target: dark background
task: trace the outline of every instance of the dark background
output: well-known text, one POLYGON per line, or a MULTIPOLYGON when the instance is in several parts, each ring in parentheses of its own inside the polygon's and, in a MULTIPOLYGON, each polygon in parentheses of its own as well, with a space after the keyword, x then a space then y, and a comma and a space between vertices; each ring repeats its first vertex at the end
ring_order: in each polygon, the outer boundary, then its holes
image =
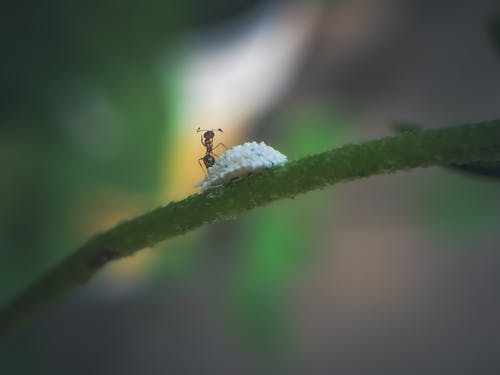
MULTIPOLYGON (((175 113, 200 111, 182 91, 187 82, 196 81, 186 64, 223 53, 225 43, 244 44, 237 36, 263 20, 276 17, 269 25, 279 27, 280 14, 293 14, 298 25, 311 29, 290 62, 266 69, 270 76, 248 77, 269 92, 281 69, 294 65, 285 85, 243 120, 232 115, 229 107, 224 142, 263 139, 293 159, 347 143, 389 135, 394 121, 410 121, 430 128, 500 118, 499 5, 497 1, 405 0, 299 2, 271 1, 141 1, 1 2, 0 176, 0 305, 4 305, 32 281, 93 234, 133 215, 193 192, 179 186, 200 171, 188 145, 198 124, 183 123, 175 113), (173 65, 178 53, 198 47, 202 39, 202 52, 173 65), (192 169, 179 173, 178 165, 192 165, 192 169), (304 15, 314 7, 314 17, 304 15)), ((282 202, 242 215, 235 221, 216 224, 148 250, 104 270, 94 280, 20 332, 0 353, 1 374, 150 374, 363 373, 491 374, 500 372, 499 181, 438 167, 352 182, 282 202)), ((266 52, 246 56, 266 66, 285 46, 273 43, 266 52)), ((252 92, 227 90, 227 100, 241 93, 241 107, 248 107, 252 92)), ((298 34, 290 27, 281 40, 293 40, 298 34)), ((213 77, 223 79, 224 71, 213 65, 213 77)), ((225 88, 215 84, 212 98, 225 88)), ((229 66, 244 65, 239 56, 229 66)))

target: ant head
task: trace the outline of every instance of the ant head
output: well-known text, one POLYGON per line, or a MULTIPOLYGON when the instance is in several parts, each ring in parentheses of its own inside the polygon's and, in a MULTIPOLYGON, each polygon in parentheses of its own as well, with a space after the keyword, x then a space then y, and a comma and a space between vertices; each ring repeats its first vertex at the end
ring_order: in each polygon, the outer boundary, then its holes
MULTIPOLYGON (((214 129, 210 130, 208 130, 202 129, 198 127, 197 129, 197 133, 198 132, 204 131, 203 137, 206 139, 211 139, 215 137, 215 136, 214 129)), ((215 130, 216 131, 223 132, 221 128, 215 130)))

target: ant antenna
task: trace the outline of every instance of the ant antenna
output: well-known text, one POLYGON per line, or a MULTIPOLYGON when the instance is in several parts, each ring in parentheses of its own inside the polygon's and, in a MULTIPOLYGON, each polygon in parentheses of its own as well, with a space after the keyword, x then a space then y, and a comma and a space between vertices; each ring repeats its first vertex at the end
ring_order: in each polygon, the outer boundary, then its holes
MULTIPOLYGON (((199 126, 196 131, 196 132, 209 131, 206 129, 201 129, 199 126)), ((211 131, 217 131, 222 132, 224 131, 220 128, 216 129, 212 129, 211 131)))

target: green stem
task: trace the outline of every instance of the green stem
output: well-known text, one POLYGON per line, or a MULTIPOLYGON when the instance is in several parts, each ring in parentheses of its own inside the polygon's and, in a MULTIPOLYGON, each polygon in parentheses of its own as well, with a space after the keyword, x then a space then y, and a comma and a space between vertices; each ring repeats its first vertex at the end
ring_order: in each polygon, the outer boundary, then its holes
POLYGON ((9 305, 0 312, 0 337, 4 338, 23 324, 33 319, 49 306, 85 283, 108 261, 128 256, 143 248, 152 246, 161 241, 187 232, 206 224, 233 217, 240 213, 279 199, 288 198, 343 181, 415 168, 451 164, 466 164, 471 162, 500 160, 500 119, 496 121, 431 130, 413 130, 398 135, 346 146, 291 162, 284 166, 253 175, 222 187, 212 189, 202 194, 196 194, 178 202, 171 202, 167 205, 120 224, 108 231, 95 236, 36 282, 9 305))

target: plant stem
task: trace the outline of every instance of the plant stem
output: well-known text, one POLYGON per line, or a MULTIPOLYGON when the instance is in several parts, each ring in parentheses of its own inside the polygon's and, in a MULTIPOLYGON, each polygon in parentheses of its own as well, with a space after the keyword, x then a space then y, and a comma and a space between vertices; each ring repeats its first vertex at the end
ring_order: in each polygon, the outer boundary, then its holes
POLYGON ((291 162, 284 166, 253 175, 222 187, 209 190, 205 193, 192 195, 182 201, 174 202, 120 224, 108 231, 97 235, 37 281, 9 305, 0 312, 0 338, 4 338, 21 326, 36 317, 49 306, 85 283, 108 261, 128 256, 143 248, 152 246, 163 240, 185 233, 206 224, 233 217, 240 213, 279 199, 288 198, 343 181, 415 168, 452 164, 464 164, 482 161, 500 161, 500 120, 432 130, 412 130, 398 135, 356 144, 348 145, 291 162))

